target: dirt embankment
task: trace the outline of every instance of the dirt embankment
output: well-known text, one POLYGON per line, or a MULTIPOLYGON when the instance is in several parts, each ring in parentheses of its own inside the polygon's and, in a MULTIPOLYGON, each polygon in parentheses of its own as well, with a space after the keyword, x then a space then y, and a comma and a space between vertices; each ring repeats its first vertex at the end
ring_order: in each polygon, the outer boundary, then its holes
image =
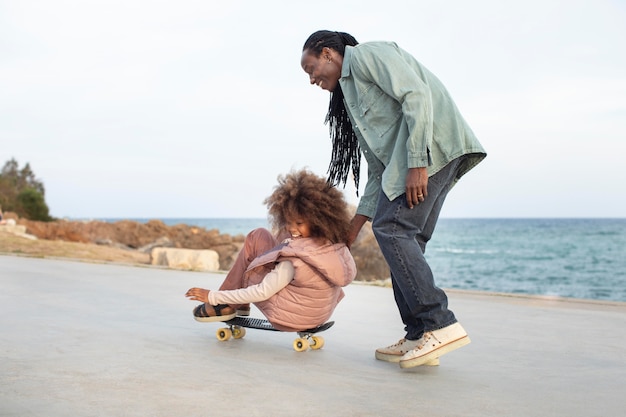
MULTIPOLYGON (((26 233, 35 236, 38 240, 32 240, 0 232, 0 252, 32 255, 37 256, 47 256, 141 264, 149 264, 151 248, 160 246, 193 249, 210 249, 219 253, 220 269, 229 270, 243 244, 245 236, 222 234, 216 229, 209 230, 199 227, 182 224, 168 226, 159 220, 151 220, 146 223, 124 220, 111 223, 99 221, 66 221, 42 222, 19 219, 11 213, 5 213, 5 217, 15 219, 17 224, 26 226, 26 233)), ((384 280, 389 277, 389 271, 370 228, 366 225, 351 250, 358 268, 357 280, 364 281, 384 280)))

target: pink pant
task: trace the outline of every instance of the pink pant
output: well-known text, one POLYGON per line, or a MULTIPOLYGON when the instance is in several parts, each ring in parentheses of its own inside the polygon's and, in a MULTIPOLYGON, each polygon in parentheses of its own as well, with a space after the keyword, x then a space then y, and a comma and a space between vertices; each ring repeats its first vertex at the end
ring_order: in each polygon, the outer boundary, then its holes
MULTIPOLYGON (((245 276, 245 272, 252 261, 259 256, 278 245, 278 241, 269 230, 263 228, 259 228, 253 230, 246 236, 243 247, 239 253, 233 266, 227 275, 219 290, 233 290, 247 287, 248 283, 245 276)), ((232 306, 236 308, 239 306, 232 306)))

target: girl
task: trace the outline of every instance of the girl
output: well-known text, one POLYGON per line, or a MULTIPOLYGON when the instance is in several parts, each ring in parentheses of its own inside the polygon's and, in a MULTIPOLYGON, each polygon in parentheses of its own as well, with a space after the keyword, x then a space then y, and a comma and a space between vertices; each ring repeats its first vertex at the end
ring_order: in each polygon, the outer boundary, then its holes
POLYGON ((306 170, 301 170, 278 178, 279 184, 274 191, 264 202, 268 208, 271 226, 282 237, 288 237, 281 242, 266 229, 256 229, 247 235, 242 249, 218 292, 195 287, 188 290, 186 296, 191 300, 204 302, 192 311, 197 321, 227 321, 239 315, 249 315, 249 303, 254 303, 275 328, 285 331, 300 331, 321 325, 329 319, 338 303, 345 296, 342 287, 352 282, 356 275, 356 266, 347 246, 351 215, 341 192, 328 184, 326 180, 306 170))

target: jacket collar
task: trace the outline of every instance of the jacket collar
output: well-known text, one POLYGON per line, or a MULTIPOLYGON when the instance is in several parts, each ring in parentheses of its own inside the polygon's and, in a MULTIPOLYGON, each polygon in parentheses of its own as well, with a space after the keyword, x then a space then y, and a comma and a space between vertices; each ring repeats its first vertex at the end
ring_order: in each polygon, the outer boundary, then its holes
POLYGON ((341 78, 349 77, 351 73, 350 67, 351 69, 351 63, 352 55, 354 47, 349 45, 345 47, 341 73, 341 78))

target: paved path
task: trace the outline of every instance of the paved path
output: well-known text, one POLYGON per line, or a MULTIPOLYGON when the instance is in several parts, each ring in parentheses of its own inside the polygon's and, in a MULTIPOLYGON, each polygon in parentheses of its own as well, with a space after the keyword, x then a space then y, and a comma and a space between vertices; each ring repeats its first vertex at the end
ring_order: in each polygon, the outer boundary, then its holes
POLYGON ((420 367, 407 370, 374 359, 374 348, 394 342, 403 335, 390 289, 351 284, 334 315, 335 326, 323 334, 327 342, 323 350, 298 353, 291 349, 294 334, 249 330, 244 339, 220 342, 214 337, 219 324, 195 322, 190 314, 194 304, 182 296, 190 286, 218 287, 224 275, 8 256, 0 256, 0 417, 59 416, 299 416, 541 416, 623 416, 626 409, 626 303, 600 303, 512 297, 473 293, 449 292, 451 306, 472 338, 471 344, 442 358, 440 367, 420 367))

